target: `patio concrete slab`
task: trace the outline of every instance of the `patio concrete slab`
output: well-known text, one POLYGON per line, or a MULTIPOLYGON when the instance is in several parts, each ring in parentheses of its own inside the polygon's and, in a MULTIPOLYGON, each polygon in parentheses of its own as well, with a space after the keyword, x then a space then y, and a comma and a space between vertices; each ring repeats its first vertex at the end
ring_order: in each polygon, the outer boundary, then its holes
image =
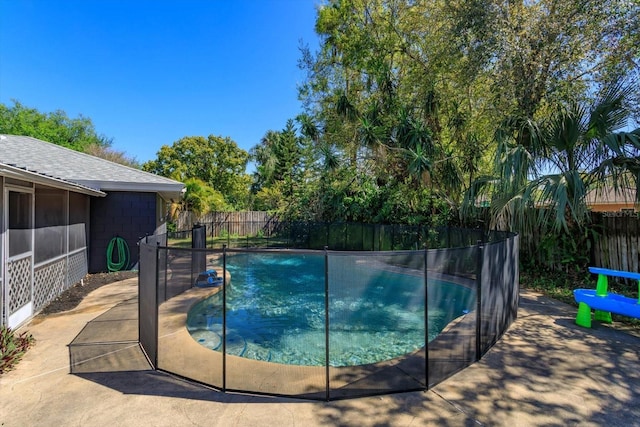
MULTIPOLYGON (((317 402, 280 398, 221 393, 161 372, 151 371, 132 334, 131 309, 136 309, 137 280, 130 279, 103 287, 93 292, 75 309, 68 312, 36 318, 23 328, 33 334, 37 342, 15 369, 0 376, 0 426, 183 426, 408 426, 428 425, 441 426, 601 426, 640 425, 640 337, 597 324, 590 331, 574 325, 575 308, 526 291, 522 291, 518 319, 500 341, 478 362, 428 391, 328 402, 317 402), (68 345, 86 328, 97 328, 104 321, 105 328, 114 323, 121 339, 103 344, 110 347, 107 373, 78 368, 83 365, 71 357, 68 345)), ((91 350, 80 356, 90 364, 91 350)), ((74 343, 81 352, 86 341, 74 343)))

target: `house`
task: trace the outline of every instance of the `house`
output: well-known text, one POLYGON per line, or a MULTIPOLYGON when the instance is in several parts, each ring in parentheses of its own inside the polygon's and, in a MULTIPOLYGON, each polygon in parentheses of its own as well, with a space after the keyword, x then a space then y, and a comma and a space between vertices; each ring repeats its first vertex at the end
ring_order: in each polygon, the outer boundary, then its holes
POLYGON ((182 183, 75 151, 37 139, 24 136, 0 135, 0 324, 15 327, 25 322, 66 289, 79 281, 89 272, 107 271, 107 249, 111 240, 118 235, 127 242, 130 252, 129 269, 138 261, 137 241, 142 237, 162 231, 165 227, 166 206, 170 200, 179 198, 184 187, 182 183))
POLYGON ((585 199, 587 205, 592 212, 608 212, 631 213, 639 212, 638 205, 635 201, 635 189, 627 188, 622 188, 614 189, 613 186, 605 186, 588 192, 585 199))

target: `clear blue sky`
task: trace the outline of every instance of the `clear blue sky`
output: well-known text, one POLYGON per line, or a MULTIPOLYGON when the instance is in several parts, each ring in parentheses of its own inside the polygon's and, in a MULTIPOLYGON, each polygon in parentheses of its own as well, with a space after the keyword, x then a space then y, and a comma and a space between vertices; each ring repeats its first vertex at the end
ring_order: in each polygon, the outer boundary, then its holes
POLYGON ((74 118, 81 114, 92 119, 97 132, 113 139, 113 147, 142 162, 153 159, 162 145, 169 145, 184 136, 213 134, 231 138, 247 151, 258 143, 266 131, 283 129, 288 118, 294 118, 301 110, 296 88, 306 75, 298 66, 300 41, 316 50, 318 43, 314 30, 317 0, 0 0, 0 102, 12 106, 12 98, 43 113, 61 109, 74 118))

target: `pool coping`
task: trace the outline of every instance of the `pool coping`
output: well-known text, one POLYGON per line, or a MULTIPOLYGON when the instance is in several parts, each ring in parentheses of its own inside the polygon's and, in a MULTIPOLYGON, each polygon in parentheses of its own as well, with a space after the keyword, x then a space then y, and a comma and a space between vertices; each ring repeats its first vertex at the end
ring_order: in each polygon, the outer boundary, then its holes
MULTIPOLYGON (((470 316, 475 310, 457 317, 447 324, 438 336, 429 342, 429 356, 425 354, 425 346, 411 353, 392 359, 364 365, 337 367, 314 366, 290 365, 258 360, 227 354, 223 357, 222 352, 210 349, 197 342, 187 330, 188 313, 194 305, 222 291, 221 287, 194 287, 162 303, 158 308, 158 345, 157 368, 222 390, 282 395, 312 399, 327 399, 327 381, 330 385, 332 398, 346 397, 356 393, 375 394, 411 390, 423 390, 443 380, 474 362, 475 358, 475 334, 476 316, 470 316), (472 351, 468 342, 458 342, 460 337, 467 337, 474 336, 473 360, 470 355, 472 351), (467 357, 461 359, 452 347, 459 348, 461 344, 467 357), (380 389, 380 384, 386 384, 389 389, 380 389), (452 363, 450 356, 455 353, 457 357, 452 363), (221 375, 226 370, 226 379, 221 375), (459 339, 453 341, 452 335, 459 339)), ((446 280, 459 286, 472 287, 469 278, 433 273, 437 280, 446 280)), ((231 276, 227 270, 226 286, 231 286, 231 276)))

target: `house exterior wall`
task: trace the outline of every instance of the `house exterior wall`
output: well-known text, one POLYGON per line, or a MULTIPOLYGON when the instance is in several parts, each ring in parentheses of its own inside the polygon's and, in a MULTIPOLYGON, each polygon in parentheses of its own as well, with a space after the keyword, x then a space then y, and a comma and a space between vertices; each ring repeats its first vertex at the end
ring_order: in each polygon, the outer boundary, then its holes
POLYGON ((88 226, 89 213, 88 208, 89 196, 68 191, 25 182, 21 184, 28 193, 23 193, 32 200, 33 212, 33 221, 29 231, 33 248, 24 255, 10 257, 7 223, 6 191, 17 191, 18 187, 8 187, 4 184, 13 181, 0 177, 0 222, 0 323, 15 327, 28 319, 43 308, 65 290, 82 279, 88 271, 86 230, 88 226))
POLYGON ((2 195, 3 201, 2 253, 1 264, 3 280, 2 284, 3 302, 3 313, 2 322, 12 327, 33 315, 33 216, 34 184, 31 182, 5 177, 3 181, 2 195))
POLYGON ((4 177, 0 175, 0 325, 4 325, 6 316, 5 309, 5 292, 4 269, 5 264, 4 245, 5 228, 4 201, 4 177))
MULTIPOLYGON (((89 272, 94 273, 107 271, 107 251, 110 241, 117 236, 124 238, 128 245, 130 254, 129 269, 137 264, 139 251, 137 244, 139 240, 147 235, 153 234, 158 226, 160 217, 158 210, 158 197, 156 193, 129 192, 109 192, 105 198, 92 198, 91 203, 89 272)), ((117 261, 117 256, 112 259, 117 261)))
POLYGON ((637 212, 637 206, 632 203, 627 202, 611 203, 597 203, 597 202, 589 205, 590 210, 594 212, 619 212, 623 210, 629 209, 637 212))
POLYGON ((112 192, 102 199, 82 194, 29 183, 33 199, 34 217, 32 236, 33 246, 32 255, 26 259, 8 259, 6 217, 8 211, 5 205, 6 179, 0 175, 0 257, 0 324, 15 327, 27 320, 72 285, 79 282, 87 273, 107 271, 106 253, 109 242, 115 236, 123 237, 127 242, 130 252, 129 269, 138 262, 138 241, 144 236, 153 234, 164 226, 165 202, 155 193, 125 192, 112 192))

